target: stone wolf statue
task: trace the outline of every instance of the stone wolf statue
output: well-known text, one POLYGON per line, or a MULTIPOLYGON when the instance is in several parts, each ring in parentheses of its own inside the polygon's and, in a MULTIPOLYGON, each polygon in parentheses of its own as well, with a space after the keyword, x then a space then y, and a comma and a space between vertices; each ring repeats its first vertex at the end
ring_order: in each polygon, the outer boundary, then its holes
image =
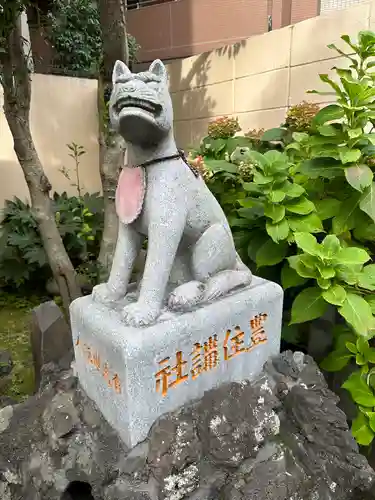
POLYGON ((252 273, 241 261, 235 249, 233 238, 224 213, 202 178, 190 169, 182 153, 177 150, 173 132, 173 109, 168 87, 168 76, 166 68, 159 59, 150 64, 149 71, 133 74, 123 62, 117 60, 113 73, 113 89, 109 104, 109 112, 112 125, 122 136, 126 142, 129 165, 124 167, 119 178, 116 194, 116 207, 120 223, 116 249, 108 282, 96 286, 93 290, 93 300, 107 304, 116 303, 128 294, 132 270, 144 239, 148 238, 147 255, 143 275, 136 294, 137 300, 126 305, 123 310, 123 321, 130 326, 143 327, 156 321, 166 304, 169 310, 184 311, 214 300, 238 287, 250 285, 252 273))

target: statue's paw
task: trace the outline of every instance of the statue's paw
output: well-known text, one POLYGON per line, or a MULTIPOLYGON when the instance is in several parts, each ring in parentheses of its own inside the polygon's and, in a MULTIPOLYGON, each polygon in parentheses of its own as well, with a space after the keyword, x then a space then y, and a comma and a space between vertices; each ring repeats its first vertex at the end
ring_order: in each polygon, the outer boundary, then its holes
POLYGON ((174 290, 170 295, 168 299, 168 308, 172 310, 187 310, 193 307, 202 301, 204 294, 205 287, 204 284, 198 281, 191 281, 181 285, 174 290))
POLYGON ((122 312, 123 319, 126 324, 130 326, 137 327, 144 327, 149 325, 155 322, 158 317, 160 313, 160 309, 140 302, 136 302, 125 306, 122 312))
POLYGON ((102 283, 95 286, 92 291, 92 299, 96 302, 106 304, 110 304, 119 300, 123 297, 112 290, 108 287, 107 283, 102 283))

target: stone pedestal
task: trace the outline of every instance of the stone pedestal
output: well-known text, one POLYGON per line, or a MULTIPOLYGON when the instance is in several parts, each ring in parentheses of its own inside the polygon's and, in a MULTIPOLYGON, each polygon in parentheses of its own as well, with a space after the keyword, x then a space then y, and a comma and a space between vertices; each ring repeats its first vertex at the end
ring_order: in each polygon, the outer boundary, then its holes
POLYGON ((258 375, 267 359, 279 353, 282 312, 283 291, 277 284, 255 277, 252 284, 213 303, 184 314, 164 313, 156 324, 146 328, 138 329, 123 325, 120 314, 121 304, 117 310, 93 302, 90 295, 73 301, 70 309, 76 360, 75 368, 81 384, 90 398, 94 400, 106 419, 117 431, 128 446, 132 446, 145 439, 151 426, 160 415, 174 410, 191 400, 202 397, 204 392, 227 382, 239 382, 252 379, 258 375))

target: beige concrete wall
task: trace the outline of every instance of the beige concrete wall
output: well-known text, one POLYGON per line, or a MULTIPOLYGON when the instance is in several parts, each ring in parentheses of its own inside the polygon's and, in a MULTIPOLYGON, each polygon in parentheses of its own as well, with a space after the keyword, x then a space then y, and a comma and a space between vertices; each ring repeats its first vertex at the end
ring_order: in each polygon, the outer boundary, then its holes
POLYGON ((268 33, 252 37, 242 44, 225 48, 174 62, 169 65, 171 88, 175 111, 175 128, 178 144, 183 147, 196 144, 206 131, 209 120, 222 115, 237 116, 244 131, 255 128, 268 128, 277 126, 283 121, 288 107, 306 100, 319 103, 328 102, 329 98, 306 93, 308 89, 329 90, 319 79, 319 73, 326 73, 337 64, 345 65, 346 59, 336 57, 335 52, 327 48, 328 43, 335 43, 342 48, 346 47, 340 39, 342 33, 355 37, 361 29, 375 29, 375 1, 371 3, 362 3, 347 9, 323 15, 268 33))
MULTIPOLYGON (((61 192, 65 190, 71 193, 77 192, 59 171, 62 167, 66 167, 70 172, 73 180, 75 175, 73 160, 69 156, 69 151, 66 145, 74 142, 84 147, 87 153, 81 157, 80 175, 84 189, 88 191, 100 191, 101 187, 99 173, 98 151, 97 92, 97 82, 92 80, 46 75, 33 74, 32 78, 31 129, 34 141, 45 171, 52 185, 54 190, 61 192)), ((2 109, 3 101, 2 90, 0 86, 0 208, 5 200, 17 196, 23 199, 28 198, 28 189, 20 166, 13 150, 13 140, 2 109)))

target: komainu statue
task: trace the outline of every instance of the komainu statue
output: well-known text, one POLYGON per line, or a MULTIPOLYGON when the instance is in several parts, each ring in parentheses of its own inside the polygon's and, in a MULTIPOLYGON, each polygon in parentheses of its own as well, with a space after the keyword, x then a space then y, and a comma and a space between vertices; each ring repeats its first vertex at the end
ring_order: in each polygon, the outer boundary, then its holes
POLYGON ((165 67, 159 59, 150 64, 149 71, 133 74, 121 60, 116 62, 113 73, 113 89, 109 105, 112 127, 122 135, 127 145, 128 165, 123 168, 119 178, 116 194, 116 207, 120 223, 117 244, 110 276, 107 283, 97 285, 93 291, 93 299, 106 304, 117 303, 129 293, 129 284, 135 262, 143 242, 147 237, 147 256, 143 275, 136 292, 136 300, 125 305, 123 312, 124 322, 130 326, 141 327, 154 323, 165 306, 170 310, 183 312, 205 303, 215 300, 233 290, 250 284, 253 275, 237 255, 229 225, 221 207, 200 176, 189 167, 182 152, 177 149, 173 131, 173 109, 168 87, 168 75, 165 67))

